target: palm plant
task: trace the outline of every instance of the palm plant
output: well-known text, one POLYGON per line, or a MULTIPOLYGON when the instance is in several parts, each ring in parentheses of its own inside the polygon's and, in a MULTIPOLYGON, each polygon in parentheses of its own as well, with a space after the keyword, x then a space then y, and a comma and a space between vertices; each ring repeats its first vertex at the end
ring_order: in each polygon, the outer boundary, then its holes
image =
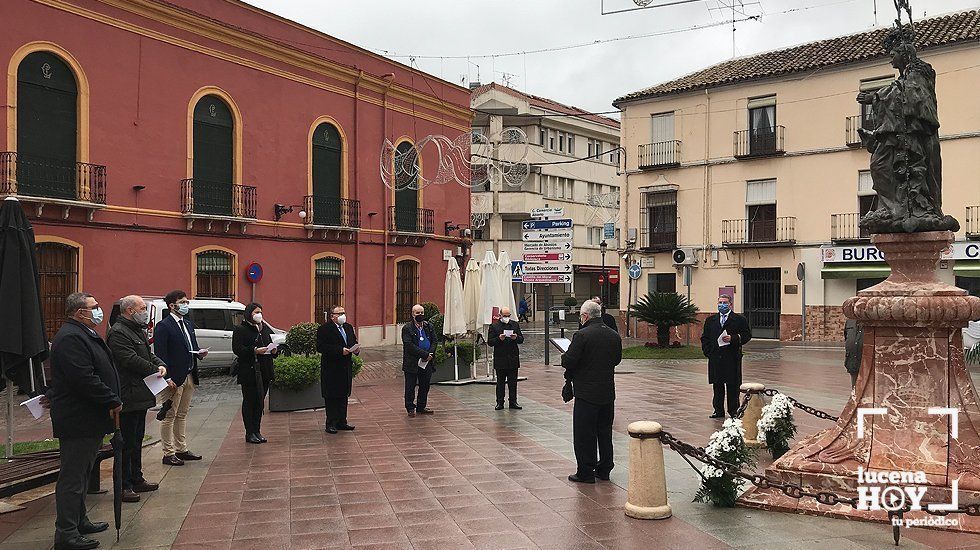
POLYGON ((697 318, 698 308, 684 296, 671 292, 659 292, 648 294, 639 298, 636 304, 630 305, 630 309, 635 317, 642 321, 657 327, 657 344, 661 347, 668 347, 670 343, 670 327, 700 322, 697 318))

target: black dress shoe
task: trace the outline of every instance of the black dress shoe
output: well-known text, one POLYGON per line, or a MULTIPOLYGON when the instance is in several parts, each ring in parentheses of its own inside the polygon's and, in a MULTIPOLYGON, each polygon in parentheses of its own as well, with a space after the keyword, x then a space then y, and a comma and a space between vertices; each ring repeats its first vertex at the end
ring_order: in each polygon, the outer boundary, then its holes
POLYGON ((413 410, 408 410, 407 413, 408 417, 414 417, 416 416, 416 412, 413 410))
POLYGON ((434 411, 430 409, 426 408, 421 408, 416 411, 420 414, 434 414, 434 411))
POLYGON ((709 416, 709 418, 714 419, 724 418, 726 416, 722 413, 713 413, 713 414, 709 416))
POLYGON ((511 403, 509 406, 510 409, 522 410, 524 408, 520 406, 520 405, 515 402, 516 403, 511 403))
POLYGON ((337 428, 338 430, 351 431, 355 430, 355 426, 345 423, 344 424, 338 425, 337 428))
POLYGON ((245 440, 247 443, 256 444, 261 444, 262 442, 255 434, 249 433, 250 434, 246 434, 245 440))
POLYGON ((90 522, 83 524, 78 525, 78 531, 83 535, 93 534, 102 532, 107 530, 110 525, 106 522, 90 522))
POLYGON ((165 465, 174 466, 182 466, 186 463, 175 455, 168 455, 163 457, 162 463, 165 465))
POLYGON ((180 452, 175 454, 176 457, 184 461, 195 461, 202 460, 202 456, 193 453, 189 451, 180 452))
POLYGON ((337 434, 338 430, 335 426, 331 425, 326 427, 325 432, 331 434, 337 434))
POLYGON ((610 474, 608 473, 601 474, 597 472, 596 474, 596 478, 603 481, 609 481, 610 479, 610 474))
POLYGON ((494 410, 503 410, 504 406, 503 403, 497 403, 494 410))
POLYGON ((580 477, 578 474, 573 474, 568 476, 568 480, 578 483, 595 484, 595 477, 587 478, 580 477))
POLYGON ((140 501, 140 495, 132 490, 124 490, 121 497, 122 502, 131 503, 135 503, 140 501))
POLYGON ((55 543, 54 550, 91 550, 99 547, 101 542, 80 535, 60 543, 55 543))
POLYGON ((150 492, 155 491, 159 489, 159 484, 144 481, 139 483, 134 484, 132 489, 135 493, 139 493, 150 492))
POLYGON ((268 440, 263 436, 259 433, 258 432, 254 435, 260 440, 261 443, 266 443, 268 440))
POLYGON ((172 400, 168 400, 162 403, 160 411, 157 412, 156 418, 158 421, 162 421, 166 418, 167 413, 172 407, 172 400))

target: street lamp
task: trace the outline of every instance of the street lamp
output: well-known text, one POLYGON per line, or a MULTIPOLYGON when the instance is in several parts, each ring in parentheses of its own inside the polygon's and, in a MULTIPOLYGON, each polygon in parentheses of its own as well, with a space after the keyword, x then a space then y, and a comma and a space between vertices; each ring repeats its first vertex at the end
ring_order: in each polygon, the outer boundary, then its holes
POLYGON ((602 284, 600 293, 603 304, 608 304, 607 287, 608 279, 605 266, 605 256, 607 249, 607 244, 605 240, 602 240, 599 245, 601 257, 602 273, 602 284))

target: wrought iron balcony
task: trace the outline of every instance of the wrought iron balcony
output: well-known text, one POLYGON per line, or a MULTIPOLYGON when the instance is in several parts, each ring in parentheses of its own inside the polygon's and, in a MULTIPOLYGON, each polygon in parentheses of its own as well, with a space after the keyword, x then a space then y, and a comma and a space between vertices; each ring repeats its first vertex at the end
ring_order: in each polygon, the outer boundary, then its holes
POLYGON ((318 197, 314 195, 306 195, 304 201, 306 213, 305 225, 347 229, 355 229, 360 228, 360 202, 357 200, 340 198, 318 197))
POLYGON ((226 233, 232 222, 241 222, 243 234, 246 223, 256 219, 256 187, 191 178, 181 180, 181 212, 188 220, 188 229, 193 228, 194 218, 208 220, 208 228, 212 221, 224 221, 226 233))
POLYGON ((868 130, 872 130, 874 126, 873 119, 860 115, 845 117, 845 142, 848 147, 859 147, 863 144, 857 129, 861 128, 868 130))
POLYGON ((735 131, 733 137, 734 157, 739 158, 747 158, 779 155, 784 153, 784 126, 775 126, 735 131))
POLYGON ((65 204, 78 203, 89 203, 95 205, 106 205, 106 166, 77 162, 69 162, 13 152, 1 152, 0 157, 0 195, 14 195, 28 199, 37 198, 43 201, 65 204))
POLYGON ((980 206, 968 206, 966 208, 965 231, 967 238, 974 239, 980 239, 980 206))
POLYGON ((414 208, 403 208, 395 206, 389 207, 388 224, 388 230, 400 233, 409 233, 430 235, 434 233, 434 211, 430 209, 414 208))
POLYGON ((722 220, 722 245, 731 247, 780 246, 795 243, 795 233, 796 217, 778 217, 774 219, 762 219, 754 220, 744 219, 722 220))
POLYGON ((862 217, 860 213, 842 213, 831 215, 831 240, 835 242, 852 242, 865 241, 869 240, 871 235, 868 230, 859 226, 859 222, 862 217))
POLYGON ((638 158, 638 167, 641 169, 646 169, 676 166, 680 164, 681 140, 670 140, 665 141, 639 145, 638 158))

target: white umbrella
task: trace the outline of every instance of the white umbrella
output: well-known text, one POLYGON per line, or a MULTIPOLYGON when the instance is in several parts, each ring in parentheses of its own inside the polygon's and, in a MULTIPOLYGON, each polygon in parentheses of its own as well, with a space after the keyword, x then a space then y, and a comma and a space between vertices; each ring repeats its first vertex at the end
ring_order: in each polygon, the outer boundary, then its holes
POLYGON ((500 307, 508 307, 512 315, 517 315, 517 306, 513 291, 512 276, 512 263, 506 251, 501 251, 500 255, 498 259, 500 282, 500 307))
MULTIPOLYGON (((466 333, 466 322, 464 318, 463 303, 463 290, 459 266, 454 258, 449 258, 445 286, 445 299, 443 311, 444 318, 443 335, 458 336, 466 333)), ((458 364, 458 359, 456 351, 456 343, 454 338, 454 357, 455 379, 459 381, 458 364)))
POLYGON ((479 330, 478 315, 480 305, 481 283, 481 272, 479 262, 474 259, 470 259, 466 267, 466 275, 463 290, 463 307, 465 326, 467 332, 475 332, 479 330))
POLYGON ((477 320, 477 324, 482 327, 492 324, 493 320, 493 307, 500 307, 500 294, 499 269, 493 252, 488 249, 480 266, 481 274, 481 278, 480 299, 477 320))

